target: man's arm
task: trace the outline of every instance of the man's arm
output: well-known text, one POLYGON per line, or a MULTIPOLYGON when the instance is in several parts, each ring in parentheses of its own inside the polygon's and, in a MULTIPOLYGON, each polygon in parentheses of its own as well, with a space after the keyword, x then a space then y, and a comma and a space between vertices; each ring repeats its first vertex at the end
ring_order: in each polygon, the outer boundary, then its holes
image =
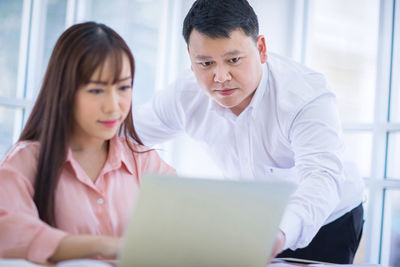
POLYGON ((162 143, 171 139, 178 135, 183 129, 180 120, 179 107, 177 107, 178 103, 178 99, 175 99, 174 94, 174 88, 169 88, 169 89, 157 92, 153 97, 151 101, 143 105, 139 106, 133 110, 133 118, 135 129, 143 142, 147 146, 151 146, 162 143))
POLYGON ((270 257, 270 261, 274 258, 280 253, 282 252, 286 241, 286 239, 285 235, 282 230, 279 229, 276 237, 272 252, 270 257))
POLYGON ((280 226, 286 237, 286 243, 284 249, 288 248, 295 249, 307 246, 323 224, 339 203, 342 185, 345 179, 343 172, 342 159, 343 142, 341 135, 341 128, 334 96, 329 95, 323 95, 306 105, 295 117, 289 131, 289 137, 295 157, 296 174, 299 178, 300 182, 297 190, 290 199, 280 226))

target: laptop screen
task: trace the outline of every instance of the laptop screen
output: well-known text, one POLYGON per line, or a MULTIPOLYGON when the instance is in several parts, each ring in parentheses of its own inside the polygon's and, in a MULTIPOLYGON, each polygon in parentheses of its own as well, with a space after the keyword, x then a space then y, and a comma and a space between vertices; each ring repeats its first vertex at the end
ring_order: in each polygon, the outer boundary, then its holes
POLYGON ((124 237, 124 244, 119 266, 176 266, 266 266, 275 240, 277 230, 289 196, 293 192, 295 185, 288 183, 278 183, 255 181, 240 181, 186 178, 170 176, 148 175, 142 177, 139 196, 136 206, 124 237))

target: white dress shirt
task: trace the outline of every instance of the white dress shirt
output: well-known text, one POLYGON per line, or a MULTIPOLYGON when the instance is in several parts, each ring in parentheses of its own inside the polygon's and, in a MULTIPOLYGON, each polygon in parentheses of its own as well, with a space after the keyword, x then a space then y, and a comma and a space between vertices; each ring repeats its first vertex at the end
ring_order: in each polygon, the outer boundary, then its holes
POLYGON ((136 129, 143 142, 147 145, 154 145, 170 139, 183 132, 206 145, 210 154, 227 178, 238 179, 271 180, 279 179, 293 182, 298 185, 297 190, 291 197, 280 226, 286 237, 285 248, 295 249, 307 246, 318 231, 321 226, 333 221, 360 204, 362 200, 363 184, 362 179, 354 173, 349 173, 343 160, 343 145, 341 127, 337 110, 335 95, 328 87, 325 78, 320 74, 290 60, 271 53, 263 67, 263 76, 249 106, 238 116, 234 115, 230 109, 220 106, 204 93, 197 83, 194 74, 190 72, 186 73, 167 89, 157 92, 151 102, 136 109, 134 119, 136 129))

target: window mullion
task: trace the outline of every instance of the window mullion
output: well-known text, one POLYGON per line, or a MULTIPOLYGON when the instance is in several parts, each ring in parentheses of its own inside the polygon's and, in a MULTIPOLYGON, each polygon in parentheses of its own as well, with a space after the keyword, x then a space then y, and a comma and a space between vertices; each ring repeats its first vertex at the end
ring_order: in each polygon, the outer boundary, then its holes
POLYGON ((23 98, 24 96, 26 80, 27 72, 27 65, 29 46, 29 40, 31 23, 32 7, 32 0, 24 0, 23 3, 22 17, 21 28, 21 34, 19 48, 19 55, 18 70, 16 94, 17 98, 23 98))
POLYGON ((40 85, 41 77, 40 78, 43 54, 44 35, 47 6, 47 0, 39 0, 33 1, 32 12, 31 27, 31 31, 29 41, 29 45, 28 60, 27 69, 26 88, 25 97, 29 100, 33 100, 40 85))
POLYGON ((307 37, 308 28, 307 30, 308 18, 307 14, 308 10, 308 0, 300 0, 295 2, 289 6, 289 17, 288 15, 290 27, 292 29, 291 34, 288 35, 288 41, 290 54, 289 54, 291 58, 299 62, 304 63, 305 59, 305 52, 307 37))
POLYGON ((67 6, 65 22, 65 28, 67 28, 71 26, 75 23, 76 19, 77 0, 67 0, 67 6))
MULTIPOLYGON (((393 21, 394 26, 393 35, 392 65, 391 88, 391 95, 388 97, 393 99, 389 102, 389 112, 388 116, 390 121, 396 121, 399 125, 400 120, 400 116, 398 116, 400 110, 398 106, 400 103, 400 48, 399 50, 400 44, 400 0, 395 0, 394 20, 393 21), (396 112, 397 118, 394 115, 396 112)), ((400 130, 400 126, 396 129, 400 130)))
POLYGON ((383 214, 383 188, 377 180, 383 180, 385 172, 385 167, 387 135, 386 127, 381 126, 387 124, 388 100, 389 96, 390 78, 391 57, 392 43, 393 15, 394 1, 381 0, 380 7, 380 19, 377 57, 378 59, 376 91, 375 96, 375 109, 373 131, 373 142, 371 167, 372 173, 371 175, 372 179, 370 189, 370 194, 368 212, 368 219, 366 223, 366 236, 368 241, 366 245, 366 262, 380 262, 380 246, 382 224, 382 220, 377 218, 382 218, 383 214))
MULTIPOLYGON (((398 82, 400 78, 400 53, 399 49, 400 41, 400 0, 394 0, 392 10, 393 8, 392 24, 393 22, 392 36, 391 59, 390 80, 390 84, 387 97, 388 101, 387 110, 387 123, 386 127, 387 131, 387 142, 389 142, 390 135, 395 134, 390 132, 400 131, 400 126, 393 112, 398 109, 394 106, 390 106, 397 104, 396 101, 400 93, 400 88, 398 82), (392 123, 391 120, 396 121, 396 123, 392 123)), ((384 185, 385 189, 385 195, 384 199, 382 236, 381 249, 381 263, 388 266, 393 263, 391 262, 392 254, 397 249, 393 247, 392 239, 393 229, 397 227, 392 225, 393 221, 392 217, 397 215, 392 212, 396 206, 391 197, 391 191, 393 194, 393 189, 399 190, 400 186, 400 181, 396 179, 387 178, 388 171, 390 176, 389 166, 392 159, 390 157, 396 156, 388 153, 394 148, 389 146, 390 143, 387 143, 386 150, 386 165, 384 185)))

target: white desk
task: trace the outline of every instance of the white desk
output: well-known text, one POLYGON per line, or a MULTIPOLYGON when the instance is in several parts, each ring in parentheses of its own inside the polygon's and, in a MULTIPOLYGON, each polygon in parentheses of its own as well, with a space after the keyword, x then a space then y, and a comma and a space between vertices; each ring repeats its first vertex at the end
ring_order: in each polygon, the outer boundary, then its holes
MULTIPOLYGON (((74 260, 61 262, 55 265, 39 265, 20 259, 0 259, 0 267, 45 267, 43 266, 52 267, 56 266, 59 267, 111 267, 116 266, 116 261, 107 261, 109 262, 88 259, 74 260)), ((349 266, 356 267, 383 267, 382 265, 376 264, 350 264, 346 265, 336 264, 324 264, 316 263, 308 264, 300 263, 286 262, 279 260, 274 260, 273 263, 268 265, 268 267, 288 267, 303 266, 316 267, 351 267, 349 266)), ((190 267, 196 267, 194 266, 187 266, 190 267)))

